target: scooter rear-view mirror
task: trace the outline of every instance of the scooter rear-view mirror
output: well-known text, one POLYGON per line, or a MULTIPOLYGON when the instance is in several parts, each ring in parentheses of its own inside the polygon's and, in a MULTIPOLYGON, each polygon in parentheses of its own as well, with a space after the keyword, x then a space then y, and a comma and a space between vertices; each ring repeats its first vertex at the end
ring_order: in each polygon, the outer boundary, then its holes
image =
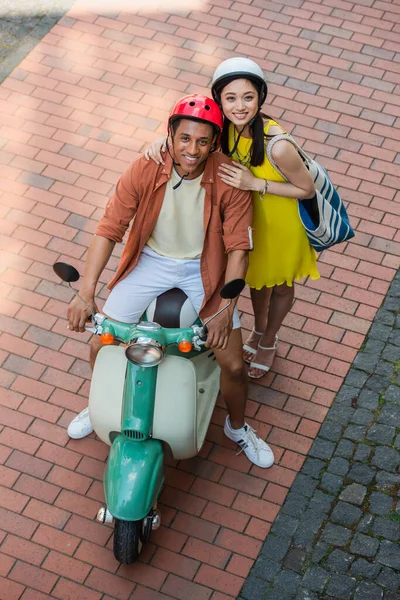
POLYGON ((58 262, 53 265, 53 269, 56 275, 65 282, 69 283, 78 281, 80 277, 79 273, 73 266, 63 262, 58 262))
POLYGON ((224 299, 230 300, 227 304, 211 317, 204 322, 203 327, 205 332, 207 332, 207 324, 213 319, 220 314, 225 310, 231 305, 233 299, 237 297, 245 287, 245 279, 238 279, 232 280, 223 286, 220 292, 220 296, 224 299))
POLYGON ((240 295, 245 286, 245 279, 238 279, 232 280, 224 285, 220 292, 220 296, 224 299, 233 299, 240 295))
POLYGON ((79 280, 80 276, 79 272, 71 265, 67 263, 62 262, 58 262, 53 264, 53 269, 55 273, 60 279, 68 284, 74 295, 78 297, 89 310, 91 313, 93 322, 95 322, 95 314, 92 309, 74 289, 72 288, 71 283, 79 280))

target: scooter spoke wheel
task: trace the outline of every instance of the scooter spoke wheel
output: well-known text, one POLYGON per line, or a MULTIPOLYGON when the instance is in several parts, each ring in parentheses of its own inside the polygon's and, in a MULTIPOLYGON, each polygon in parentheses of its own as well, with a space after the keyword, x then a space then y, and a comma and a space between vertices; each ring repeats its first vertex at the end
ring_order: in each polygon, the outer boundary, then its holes
POLYGON ((134 562, 139 558, 143 545, 143 529, 147 521, 148 520, 130 521, 120 520, 116 519, 114 527, 114 556, 121 564, 130 564, 134 562))

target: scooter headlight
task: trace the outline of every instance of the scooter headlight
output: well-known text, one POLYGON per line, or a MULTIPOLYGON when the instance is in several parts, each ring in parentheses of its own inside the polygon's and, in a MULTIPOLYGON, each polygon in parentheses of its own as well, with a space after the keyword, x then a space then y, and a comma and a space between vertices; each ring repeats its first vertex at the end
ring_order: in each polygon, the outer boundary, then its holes
POLYGON ((157 341, 151 338, 144 337, 140 337, 131 341, 127 347, 125 353, 128 360, 136 365, 144 367, 154 367, 161 363, 165 356, 164 347, 157 341))

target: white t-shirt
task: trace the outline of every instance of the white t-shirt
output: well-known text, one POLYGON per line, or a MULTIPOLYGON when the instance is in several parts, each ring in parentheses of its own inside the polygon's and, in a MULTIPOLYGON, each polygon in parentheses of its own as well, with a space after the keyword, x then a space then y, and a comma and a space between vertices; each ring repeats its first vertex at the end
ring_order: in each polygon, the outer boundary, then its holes
POLYGON ((193 259, 200 258, 202 252, 204 240, 204 206, 205 190, 200 184, 203 174, 194 179, 188 180, 184 179, 177 189, 172 188, 182 179, 173 168, 171 178, 167 184, 164 199, 156 225, 147 243, 158 254, 177 259, 193 259))

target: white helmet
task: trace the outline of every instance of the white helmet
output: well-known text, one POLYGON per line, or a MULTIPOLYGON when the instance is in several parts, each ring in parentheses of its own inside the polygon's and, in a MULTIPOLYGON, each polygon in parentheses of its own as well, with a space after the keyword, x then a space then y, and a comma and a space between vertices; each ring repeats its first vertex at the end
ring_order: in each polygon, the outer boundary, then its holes
POLYGON ((223 88, 230 82, 240 78, 247 79, 255 84, 259 91, 259 106, 263 104, 267 95, 267 83, 263 71, 257 63, 250 59, 243 57, 233 57, 222 62, 215 71, 212 80, 212 86, 211 88, 213 97, 220 105, 220 94, 223 88))

